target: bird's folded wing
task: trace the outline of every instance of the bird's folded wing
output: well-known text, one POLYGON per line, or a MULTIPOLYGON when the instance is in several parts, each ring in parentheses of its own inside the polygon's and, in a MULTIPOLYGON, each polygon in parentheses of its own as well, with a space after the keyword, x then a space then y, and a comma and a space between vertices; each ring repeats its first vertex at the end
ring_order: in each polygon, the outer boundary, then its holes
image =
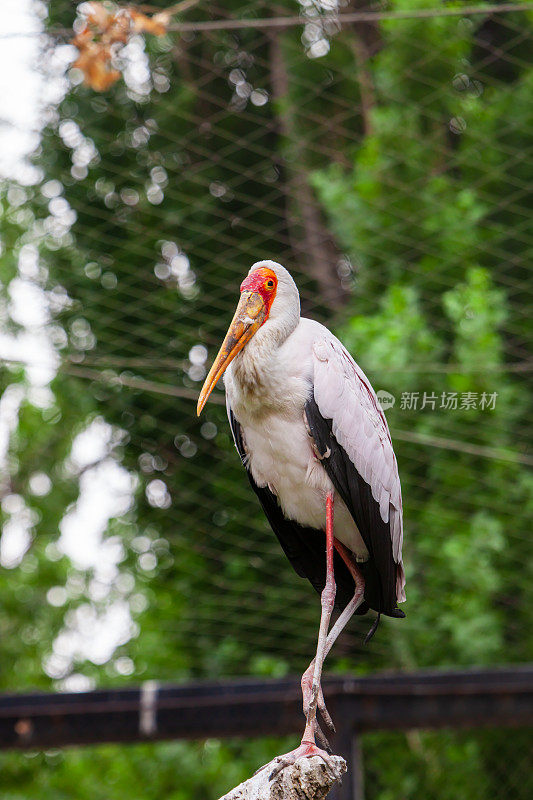
MULTIPOLYGON (((386 543, 375 538, 383 539, 385 526, 388 530, 393 560, 398 566, 396 570, 396 597, 399 602, 405 599, 402 557, 403 526, 401 488, 396 460, 386 419, 368 379, 338 340, 332 336, 315 342, 313 348, 313 395, 320 417, 329 422, 335 440, 343 451, 345 463, 343 468, 349 472, 351 464, 357 475, 359 505, 366 505, 366 524, 362 518, 361 508, 350 510, 371 553, 386 543), (366 491, 370 496, 363 497, 366 491)), ((327 464, 323 461, 324 467, 328 470, 327 464)))

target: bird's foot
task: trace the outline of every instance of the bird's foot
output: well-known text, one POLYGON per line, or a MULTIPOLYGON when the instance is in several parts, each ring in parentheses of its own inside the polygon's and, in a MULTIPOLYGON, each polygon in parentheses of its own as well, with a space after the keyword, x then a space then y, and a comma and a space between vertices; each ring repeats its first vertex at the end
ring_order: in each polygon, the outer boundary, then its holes
POLYGON ((329 772, 335 775, 335 764, 331 755, 316 745, 314 741, 302 740, 301 744, 295 749, 283 755, 278 756, 258 770, 255 774, 270 768, 269 780, 275 778, 283 769, 294 764, 301 758, 310 758, 314 756, 318 756, 323 759, 329 772))
MULTIPOLYGON (((313 686, 313 678, 315 661, 313 660, 307 669, 303 674, 301 680, 301 686, 303 698, 303 707, 304 715, 308 720, 310 709, 314 704, 318 710, 327 728, 333 735, 336 731, 335 726, 326 706, 321 685, 313 686)), ((315 719, 316 730, 315 731, 323 744, 327 745, 327 740, 315 719)))

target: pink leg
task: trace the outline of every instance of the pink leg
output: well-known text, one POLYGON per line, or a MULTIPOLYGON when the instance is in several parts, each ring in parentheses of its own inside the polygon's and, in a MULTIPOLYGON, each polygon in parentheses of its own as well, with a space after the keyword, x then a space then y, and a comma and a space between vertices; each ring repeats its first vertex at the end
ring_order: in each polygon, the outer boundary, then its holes
POLYGON ((307 711, 307 723, 301 743, 311 740, 314 744, 314 732, 318 699, 321 692, 321 678, 323 663, 328 652, 327 643, 329 625, 334 605, 336 590, 333 561, 334 549, 333 520, 333 508, 334 502, 333 493, 328 493, 326 501, 326 581, 321 596, 321 617, 316 655, 314 660, 313 677, 311 688, 311 695, 307 711))
MULTIPOLYGON (((348 568, 354 580, 355 588, 353 597, 337 619, 326 639, 324 657, 325 658, 336 640, 363 600, 365 583, 362 573, 350 551, 338 540, 334 537, 334 546, 348 568)), ((315 661, 313 660, 303 675, 301 684, 304 701, 304 715, 308 716, 308 710, 312 697, 312 676, 314 676, 315 661)), ((318 708, 327 727, 334 733, 335 729, 333 722, 326 707, 321 688, 320 687, 317 702, 318 708)), ((319 726, 315 722, 318 736, 322 743, 327 745, 327 741, 319 726)))
POLYGON ((276 759, 268 766, 272 766, 271 777, 300 758, 318 755, 322 757, 327 767, 331 767, 331 757, 326 751, 317 747, 314 734, 318 734, 327 747, 327 742, 317 723, 316 714, 318 705, 327 725, 334 730, 333 724, 325 706, 321 688, 321 679, 323 663, 333 644, 363 599, 364 589, 364 579, 350 551, 335 538, 333 532, 333 516, 334 494, 329 492, 326 499, 326 581, 321 596, 321 617, 316 655, 302 678, 302 687, 304 695, 304 712, 306 716, 306 724, 300 746, 291 752, 276 759), (353 598, 340 615, 328 635, 328 630, 335 599, 336 589, 334 577, 334 547, 338 551, 350 571, 355 583, 355 590, 353 598))
POLYGON ((357 564, 354 557, 349 549, 338 540, 334 538, 334 544, 335 548, 343 560, 351 574, 355 584, 355 588, 353 597, 338 618, 328 635, 326 646, 326 656, 336 640, 361 603, 363 602, 364 596, 365 583, 363 575, 357 564))
POLYGON ((316 717, 317 704, 322 695, 320 682, 321 678, 323 662, 328 651, 327 646, 328 630, 335 599, 336 590, 333 561, 334 551, 333 516, 334 496, 332 492, 327 494, 326 503, 326 581, 321 596, 321 616, 316 655, 311 665, 313 669, 310 696, 306 711, 306 723, 300 746, 290 753, 277 759, 271 775, 275 775, 285 767, 302 757, 321 756, 329 767, 330 757, 327 752, 317 747, 315 740, 315 733, 318 728, 316 717))

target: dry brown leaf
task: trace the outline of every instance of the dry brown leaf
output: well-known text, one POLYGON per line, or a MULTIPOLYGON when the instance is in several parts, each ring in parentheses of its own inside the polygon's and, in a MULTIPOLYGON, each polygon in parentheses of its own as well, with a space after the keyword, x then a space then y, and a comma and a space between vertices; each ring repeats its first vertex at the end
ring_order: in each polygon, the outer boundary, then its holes
POLYGON ((87 26, 77 33, 77 34, 71 42, 80 52, 86 48, 93 40, 93 35, 87 26))
POLYGON ((72 67, 80 69, 83 72, 85 84, 90 86, 94 91, 104 91, 112 85, 121 77, 121 73, 112 67, 111 62, 111 55, 108 49, 104 44, 96 42, 90 42, 80 51, 80 55, 72 67))
POLYGON ((102 33, 102 39, 110 44, 117 43, 126 44, 128 41, 133 31, 132 21, 128 12, 124 10, 109 18, 106 29, 102 33))
POLYGON ((159 36, 165 34, 166 32, 169 20, 168 15, 162 13, 149 17, 134 9, 128 9, 130 16, 133 21, 133 29, 135 33, 144 32, 159 36))
POLYGON ((123 8, 113 13, 106 8, 103 3, 94 1, 89 4, 87 12, 85 25, 70 42, 79 50, 79 56, 73 66, 83 72, 84 82, 96 91, 105 91, 121 77, 121 72, 112 65, 112 54, 125 45, 133 34, 143 32, 155 35, 165 35, 171 16, 163 11, 150 18, 133 8, 123 8))

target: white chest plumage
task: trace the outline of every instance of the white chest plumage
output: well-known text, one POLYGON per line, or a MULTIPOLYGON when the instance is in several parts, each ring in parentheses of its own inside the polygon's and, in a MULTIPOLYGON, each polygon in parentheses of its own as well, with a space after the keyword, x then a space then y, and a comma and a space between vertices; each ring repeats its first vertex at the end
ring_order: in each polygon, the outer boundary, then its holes
MULTIPOLYGON (((275 352, 259 340, 250 344, 234 361, 226 372, 225 383, 229 404, 241 427, 248 459, 247 466, 258 487, 268 486, 277 497, 285 516, 307 527, 323 529, 325 524, 325 501, 327 493, 333 490, 332 484, 318 458, 305 421, 305 404, 312 389, 312 335, 320 326, 303 319, 296 329, 275 352)), ((336 536, 360 558, 365 559, 368 553, 351 515, 340 497, 336 497, 334 530, 336 536)))

